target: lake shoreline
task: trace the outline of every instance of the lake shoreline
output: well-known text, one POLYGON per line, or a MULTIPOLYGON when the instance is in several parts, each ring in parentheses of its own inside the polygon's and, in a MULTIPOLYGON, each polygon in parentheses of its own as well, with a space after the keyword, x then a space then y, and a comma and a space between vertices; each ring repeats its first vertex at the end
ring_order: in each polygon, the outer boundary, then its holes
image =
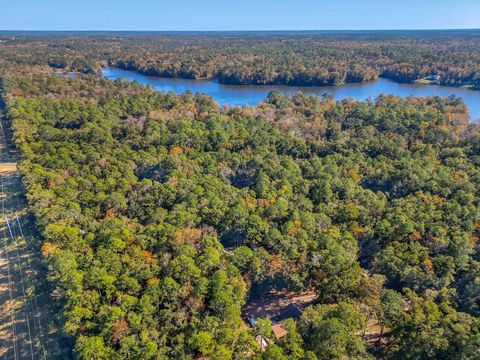
POLYGON ((416 84, 437 86, 447 88, 467 89, 475 91, 480 91, 480 88, 476 88, 472 85, 465 84, 457 86, 453 85, 445 85, 433 80, 428 80, 424 78, 416 80, 412 82, 402 82, 390 77, 380 76, 378 78, 365 81, 361 81, 357 82, 353 81, 348 81, 338 84, 296 84, 277 82, 271 82, 262 84, 256 83, 246 83, 226 82, 222 82, 220 78, 216 76, 206 77, 193 77, 171 76, 166 76, 155 73, 144 72, 137 69, 112 65, 112 66, 101 67, 100 73, 108 69, 115 69, 134 72, 149 77, 153 77, 165 79, 177 79, 203 81, 213 81, 223 85, 242 86, 277 86, 300 87, 308 88, 323 87, 330 87, 334 88, 352 84, 365 84, 374 82, 382 79, 391 81, 398 84, 408 84, 412 85, 416 84))
POLYGON ((462 87, 450 87, 433 84, 415 83, 399 83, 393 80, 385 78, 359 83, 350 83, 334 86, 302 86, 280 85, 238 85, 221 83, 216 79, 191 79, 172 77, 149 76, 137 71, 114 67, 101 68, 101 75, 112 80, 123 78, 152 86, 159 91, 181 93, 188 91, 207 94, 221 105, 227 105, 240 106, 245 105, 254 106, 264 101, 270 91, 278 91, 291 95, 300 92, 321 96, 325 94, 330 95, 336 100, 348 98, 363 101, 375 98, 382 94, 403 97, 413 96, 418 97, 440 96, 442 97, 455 96, 463 99, 469 110, 472 122, 480 122, 480 91, 462 87))

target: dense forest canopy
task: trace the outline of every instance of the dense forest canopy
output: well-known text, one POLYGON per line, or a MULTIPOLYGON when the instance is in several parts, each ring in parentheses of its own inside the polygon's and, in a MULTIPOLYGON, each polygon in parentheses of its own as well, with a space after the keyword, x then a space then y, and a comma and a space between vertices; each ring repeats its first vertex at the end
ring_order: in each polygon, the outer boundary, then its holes
MULTIPOLYGON (((442 48, 445 64, 453 59, 470 71, 478 70, 477 39, 453 34, 405 38, 394 34, 374 37, 366 33, 354 41, 339 35, 329 40, 305 35, 297 41, 276 36, 228 38, 229 44, 245 43, 219 54, 226 38, 200 37, 194 52, 189 37, 146 37, 137 45, 137 38, 121 37, 24 37, 0 49, 1 79, 15 143, 21 154, 20 168, 29 205, 42 240, 42 253, 55 301, 62 309, 63 332, 71 339, 73 356, 79 359, 356 359, 478 359, 480 351, 480 127, 468 122, 468 111, 461 98, 400 98, 387 95, 365 102, 299 94, 289 97, 273 91, 258 107, 220 107, 205 95, 164 93, 124 80, 110 81, 94 74, 60 77, 51 66, 93 73, 104 63, 148 56, 179 58, 195 53, 216 71, 228 62, 218 56, 233 56, 243 62, 261 55, 276 65, 288 48, 307 47, 308 41, 331 42, 355 54, 370 54, 402 41, 413 51, 403 54, 407 62, 442 48), (258 319, 253 327, 246 324, 245 305, 274 290, 314 294, 315 300, 300 317, 282 322, 287 335, 277 339, 269 318, 258 319)), ((317 52, 332 51, 319 44, 299 59, 317 59, 317 52)), ((256 72, 267 62, 248 62, 256 72)))

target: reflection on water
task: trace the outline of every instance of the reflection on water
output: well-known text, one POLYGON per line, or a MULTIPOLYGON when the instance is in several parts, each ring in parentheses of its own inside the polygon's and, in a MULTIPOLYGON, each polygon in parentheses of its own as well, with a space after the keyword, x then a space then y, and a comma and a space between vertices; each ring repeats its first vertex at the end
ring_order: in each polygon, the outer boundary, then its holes
POLYGON ((380 79, 371 82, 358 84, 348 84, 336 87, 310 87, 270 85, 266 86, 238 85, 227 85, 221 84, 214 80, 199 80, 166 78, 147 76, 137 72, 113 68, 103 69, 103 75, 109 79, 125 78, 153 86, 158 91, 182 93, 188 90, 195 92, 204 93, 211 96, 221 105, 254 105, 264 100, 270 91, 277 90, 289 94, 294 94, 300 91, 309 94, 315 94, 319 95, 330 94, 337 100, 348 98, 363 100, 370 98, 375 98, 381 94, 386 94, 404 97, 409 96, 449 96, 454 95, 462 98, 468 106, 471 116, 474 121, 480 120, 480 92, 464 88, 458 88, 419 84, 400 84, 387 79, 380 79))

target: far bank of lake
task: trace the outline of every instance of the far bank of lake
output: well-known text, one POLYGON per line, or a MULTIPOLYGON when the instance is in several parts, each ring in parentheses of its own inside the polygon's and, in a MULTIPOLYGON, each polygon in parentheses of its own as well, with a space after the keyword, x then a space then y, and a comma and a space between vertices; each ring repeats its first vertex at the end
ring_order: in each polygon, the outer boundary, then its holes
POLYGON ((480 121, 480 92, 466 88, 447 87, 435 85, 419 84, 402 84, 386 79, 379 79, 371 82, 356 84, 347 84, 335 87, 330 86, 316 87, 283 86, 277 85, 260 86, 254 85, 229 85, 221 84, 215 80, 199 80, 172 78, 164 78, 152 76, 147 76, 137 72, 115 68, 107 68, 102 71, 104 77, 111 79, 125 78, 134 81, 152 86, 159 91, 182 93, 188 90, 206 94, 213 97, 220 105, 256 105, 265 99, 270 91, 278 90, 283 93, 294 94, 300 91, 309 94, 315 94, 319 95, 330 94, 337 100, 348 98, 359 100, 365 100, 369 98, 375 98, 381 94, 393 95, 402 97, 413 96, 421 97, 432 96, 440 96, 444 97, 453 95, 463 98, 469 109, 472 121, 480 121))

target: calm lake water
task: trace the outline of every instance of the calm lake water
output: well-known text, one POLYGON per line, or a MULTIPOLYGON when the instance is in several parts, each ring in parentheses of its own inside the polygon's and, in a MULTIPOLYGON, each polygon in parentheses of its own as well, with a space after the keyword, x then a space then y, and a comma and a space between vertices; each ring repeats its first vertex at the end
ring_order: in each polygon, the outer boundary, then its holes
POLYGON ((144 75, 137 72, 114 68, 107 68, 102 71, 105 78, 112 79, 124 78, 153 86, 158 91, 182 93, 188 90, 195 92, 204 93, 211 96, 221 105, 256 105, 265 99, 270 91, 277 90, 289 94, 294 94, 300 91, 309 94, 330 94, 337 100, 348 98, 363 100, 370 98, 375 98, 381 94, 393 95, 402 97, 413 96, 421 97, 430 96, 447 96, 454 95, 462 98, 468 106, 473 121, 480 121, 480 91, 461 88, 445 87, 433 85, 413 84, 400 84, 387 79, 380 79, 371 82, 359 84, 348 84, 336 87, 329 86, 321 87, 277 86, 227 85, 221 84, 214 80, 199 80, 153 77, 144 75))

